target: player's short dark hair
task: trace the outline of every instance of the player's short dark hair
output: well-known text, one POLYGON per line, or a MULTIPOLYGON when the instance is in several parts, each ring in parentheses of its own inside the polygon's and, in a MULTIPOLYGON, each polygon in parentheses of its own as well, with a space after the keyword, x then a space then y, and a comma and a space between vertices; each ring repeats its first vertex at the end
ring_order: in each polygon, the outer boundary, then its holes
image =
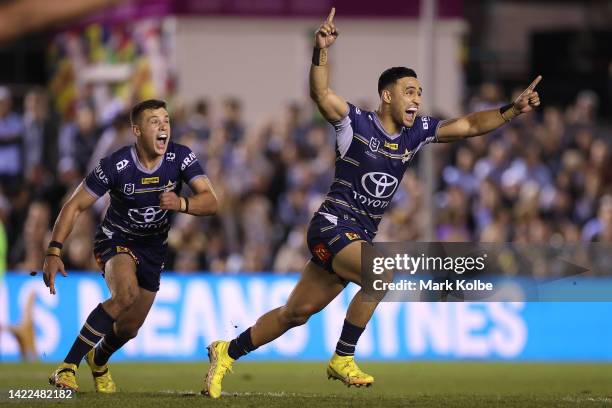
POLYGON ((382 91, 387 87, 392 84, 393 84, 398 80, 404 77, 412 77, 417 78, 416 72, 412 69, 405 67, 391 67, 383 72, 380 76, 378 82, 378 91, 379 95, 382 95, 382 91))
POLYGON ((143 111, 151 109, 157 109, 162 108, 166 109, 166 102, 162 100, 152 99, 148 99, 150 100, 145 100, 140 102, 133 106, 130 113, 130 123, 135 124, 138 120, 140 115, 143 111))

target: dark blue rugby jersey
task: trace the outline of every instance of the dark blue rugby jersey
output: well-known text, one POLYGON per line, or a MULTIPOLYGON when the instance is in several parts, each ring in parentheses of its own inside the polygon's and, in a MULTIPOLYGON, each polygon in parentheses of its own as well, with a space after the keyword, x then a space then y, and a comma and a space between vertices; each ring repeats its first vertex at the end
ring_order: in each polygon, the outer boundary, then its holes
POLYGON ((319 212, 332 218, 339 217, 346 219, 354 218, 366 229, 375 233, 384 213, 389 206, 405 172, 418 150, 426 144, 437 141, 436 134, 440 120, 425 116, 418 116, 411 128, 403 128, 398 135, 390 135, 385 132, 375 112, 363 111, 349 103, 349 113, 347 117, 333 124, 336 131, 337 139, 335 174, 333 182, 319 212))
POLYGON ((165 191, 172 191, 179 194, 183 182, 188 183, 195 178, 204 176, 204 172, 195 154, 187 146, 170 142, 164 157, 156 168, 149 170, 140 164, 134 145, 124 147, 102 159, 99 164, 85 179, 85 187, 93 196, 100 197, 109 191, 111 200, 110 205, 99 228, 110 238, 144 241, 148 243, 163 243, 166 239, 171 223, 173 211, 160 209, 160 194, 165 191))

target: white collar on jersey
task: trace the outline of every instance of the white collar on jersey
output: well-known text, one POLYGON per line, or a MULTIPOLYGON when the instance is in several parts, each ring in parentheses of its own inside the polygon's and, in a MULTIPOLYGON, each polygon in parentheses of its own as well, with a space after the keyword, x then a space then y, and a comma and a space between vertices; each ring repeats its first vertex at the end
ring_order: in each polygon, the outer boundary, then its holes
POLYGON ((372 117, 374 118, 373 120, 377 128, 387 137, 393 140, 396 139, 401 136, 401 135, 404 131, 407 128, 403 127, 402 128, 399 133, 391 135, 385 130, 376 112, 371 112, 372 117))
POLYGON ((157 171, 163 163, 165 155, 162 158, 156 166, 152 169, 148 169, 142 165, 138 158, 138 156, 136 150, 135 145, 131 145, 130 152, 133 160, 137 168, 142 172, 147 174, 151 174, 157 171))

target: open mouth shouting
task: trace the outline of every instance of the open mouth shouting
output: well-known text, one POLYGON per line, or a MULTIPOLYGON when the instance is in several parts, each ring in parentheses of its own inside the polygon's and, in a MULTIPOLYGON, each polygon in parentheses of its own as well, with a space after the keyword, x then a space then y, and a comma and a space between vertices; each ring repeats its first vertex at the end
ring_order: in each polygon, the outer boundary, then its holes
POLYGON ((418 108, 416 107, 410 107, 405 111, 407 119, 407 120, 412 123, 415 119, 417 114, 418 108))
POLYGON ((162 150, 166 148, 169 138, 168 134, 164 133, 162 133, 157 136, 155 143, 156 148, 162 150))

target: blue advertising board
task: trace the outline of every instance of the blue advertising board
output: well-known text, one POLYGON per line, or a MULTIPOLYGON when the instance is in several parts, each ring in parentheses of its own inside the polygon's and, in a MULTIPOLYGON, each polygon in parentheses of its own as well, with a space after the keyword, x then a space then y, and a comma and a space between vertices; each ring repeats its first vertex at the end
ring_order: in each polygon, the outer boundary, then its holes
MULTIPOLYGON (((612 361, 612 302, 486 302, 442 303, 394 302, 380 305, 360 341, 356 354, 362 359, 385 360, 452 360, 461 359, 484 360, 563 361, 612 361)), ((254 323, 261 314, 284 303, 298 279, 298 275, 248 274, 239 275, 181 274, 165 273, 162 277, 161 288, 146 322, 135 339, 114 355, 113 360, 195 361, 206 359, 206 346, 215 339, 230 339, 254 323)), ((10 272, 0 286, 0 327, 20 323, 23 307, 33 292, 36 297, 33 313, 37 351, 43 361, 53 362, 62 360, 90 311, 108 296, 108 290, 98 273, 70 273, 67 278, 57 277, 57 295, 51 296, 40 278, 10 272)), ((334 350, 350 298, 359 288, 350 284, 326 309, 311 318, 305 325, 289 331, 282 337, 250 354, 249 360, 278 360, 283 359, 326 360, 334 350)), ((0 361, 16 361, 20 358, 16 340, 4 329, 0 334, 0 361)), ((597 284, 612 288, 612 280, 603 280, 597 284)))

